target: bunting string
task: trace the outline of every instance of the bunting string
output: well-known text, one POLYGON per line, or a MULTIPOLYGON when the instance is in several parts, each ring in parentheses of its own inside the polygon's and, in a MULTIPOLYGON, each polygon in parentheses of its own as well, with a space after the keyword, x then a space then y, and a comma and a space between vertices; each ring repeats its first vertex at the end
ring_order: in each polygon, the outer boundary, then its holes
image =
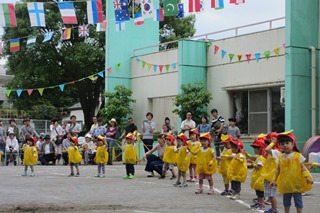
POLYGON ((151 67, 154 72, 157 72, 158 68, 161 74, 164 70, 164 68, 166 72, 169 72, 170 66, 173 70, 174 69, 177 67, 178 62, 173 63, 169 64, 155 64, 147 62, 142 60, 138 57, 136 57, 136 61, 139 62, 141 62, 141 65, 143 69, 147 66, 148 71, 152 70, 151 69, 151 67))

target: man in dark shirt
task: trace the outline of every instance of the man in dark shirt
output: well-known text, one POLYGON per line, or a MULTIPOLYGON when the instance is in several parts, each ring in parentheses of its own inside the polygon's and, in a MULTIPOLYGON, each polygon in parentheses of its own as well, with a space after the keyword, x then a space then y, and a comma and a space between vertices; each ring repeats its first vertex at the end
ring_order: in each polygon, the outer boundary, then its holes
POLYGON ((137 130, 137 127, 134 123, 132 118, 130 118, 132 117, 128 118, 128 124, 126 128, 125 129, 125 130, 120 137, 121 140, 125 135, 127 135, 128 133, 132 133, 137 130))
POLYGON ((214 140, 214 144, 216 149, 216 156, 220 156, 220 151, 222 151, 223 147, 222 143, 221 142, 221 136, 225 121, 223 117, 218 115, 218 110, 216 109, 212 109, 211 112, 213 119, 211 123, 212 131, 212 135, 214 140))

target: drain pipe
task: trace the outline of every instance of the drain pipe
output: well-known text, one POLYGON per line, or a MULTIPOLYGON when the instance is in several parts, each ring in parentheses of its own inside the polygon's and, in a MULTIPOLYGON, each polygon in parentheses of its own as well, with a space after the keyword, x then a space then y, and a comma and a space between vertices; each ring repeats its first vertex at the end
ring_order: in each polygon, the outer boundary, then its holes
POLYGON ((312 128, 311 133, 312 135, 310 136, 315 136, 316 134, 316 50, 314 46, 310 46, 309 49, 311 52, 311 128, 312 128))

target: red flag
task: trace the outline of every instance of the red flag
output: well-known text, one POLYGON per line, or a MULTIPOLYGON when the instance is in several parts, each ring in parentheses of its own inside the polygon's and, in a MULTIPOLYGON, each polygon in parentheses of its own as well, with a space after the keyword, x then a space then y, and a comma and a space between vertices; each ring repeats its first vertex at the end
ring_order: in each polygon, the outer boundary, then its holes
POLYGON ((200 12, 201 6, 200 0, 189 0, 189 11, 190 13, 195 12, 200 12))
POLYGON ((214 54, 216 54, 218 52, 219 48, 218 46, 214 45, 214 54))
POLYGON ((30 97, 31 93, 32 95, 33 89, 28 89, 27 92, 30 97))
POLYGON ((161 74, 164 66, 165 65, 158 65, 159 67, 160 72, 161 74))
POLYGON ((251 59, 251 54, 246 54, 246 58, 248 62, 249 63, 251 59))
POLYGON ((106 70, 111 74, 112 74, 112 68, 111 67, 106 70))

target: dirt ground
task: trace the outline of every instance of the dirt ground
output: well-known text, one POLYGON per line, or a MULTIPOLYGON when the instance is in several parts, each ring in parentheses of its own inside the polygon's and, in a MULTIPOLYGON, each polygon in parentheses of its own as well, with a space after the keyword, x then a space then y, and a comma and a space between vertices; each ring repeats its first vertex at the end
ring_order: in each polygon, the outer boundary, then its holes
MULTIPOLYGON (((125 180, 121 178, 125 173, 125 167, 120 163, 115 163, 115 165, 106 167, 107 178, 95 178, 97 171, 97 166, 80 166, 80 177, 67 177, 70 172, 69 166, 55 165, 57 166, 35 166, 35 177, 22 177, 19 175, 23 172, 24 166, 0 166, 1 197, 0 202, 0 212, 42 212, 51 213, 86 212, 91 213, 114 212, 152 213, 159 212, 199 212, 203 213, 208 212, 256 212, 248 208, 256 194, 254 192, 249 185, 250 178, 242 185, 241 201, 233 201, 219 194, 223 188, 223 181, 219 174, 214 174, 214 179, 215 195, 207 195, 207 182, 204 194, 197 195, 194 193, 197 188, 197 183, 190 183, 188 187, 184 188, 177 188, 172 185, 175 181, 171 180, 169 174, 165 180, 159 180, 157 176, 152 178, 148 178, 143 164, 135 166, 137 178, 132 180, 125 180)), ((320 174, 313 174, 315 182, 313 189, 303 197, 304 202, 304 206, 303 212, 312 213, 319 212, 320 192, 320 174)), ((282 199, 280 195, 277 195, 280 212, 283 212, 282 199)), ((294 206, 290 212, 295 212, 294 206)))

